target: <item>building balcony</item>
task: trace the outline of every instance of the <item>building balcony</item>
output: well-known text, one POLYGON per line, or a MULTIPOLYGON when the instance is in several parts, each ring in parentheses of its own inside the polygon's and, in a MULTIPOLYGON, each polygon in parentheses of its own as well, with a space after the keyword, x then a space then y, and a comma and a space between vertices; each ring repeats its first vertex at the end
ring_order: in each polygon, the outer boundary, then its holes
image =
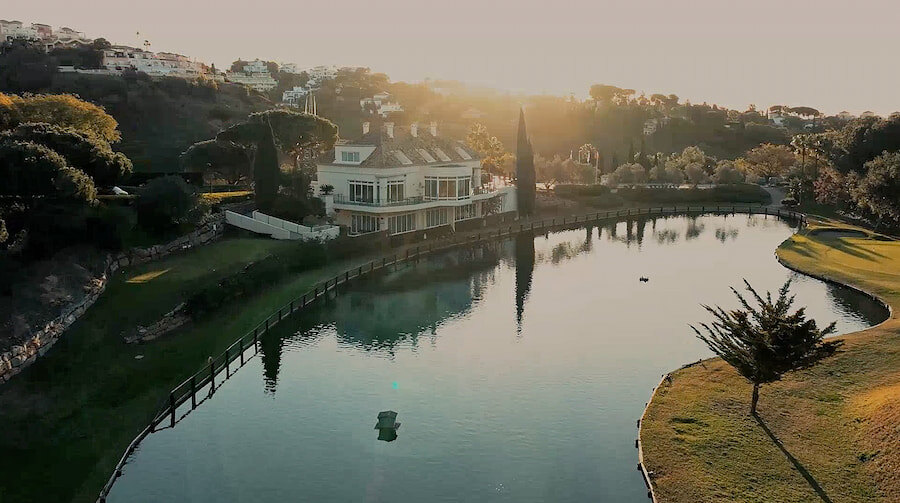
POLYGON ((334 204, 336 209, 354 210, 375 213, 388 213, 400 211, 412 211, 429 208, 445 206, 449 207, 456 206, 461 206, 492 197, 500 193, 500 188, 488 187, 480 187, 474 189, 470 195, 454 197, 434 197, 418 196, 395 200, 381 200, 367 201, 351 200, 348 196, 341 194, 334 194, 334 204))

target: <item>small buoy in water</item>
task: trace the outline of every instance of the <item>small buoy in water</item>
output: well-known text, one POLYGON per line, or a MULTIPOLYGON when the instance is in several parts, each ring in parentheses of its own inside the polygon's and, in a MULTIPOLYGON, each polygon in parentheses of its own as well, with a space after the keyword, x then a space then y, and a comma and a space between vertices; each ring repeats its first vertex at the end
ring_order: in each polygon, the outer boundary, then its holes
POLYGON ((142 355, 136 355, 134 358, 134 359, 139 360, 143 359, 145 357, 142 355))

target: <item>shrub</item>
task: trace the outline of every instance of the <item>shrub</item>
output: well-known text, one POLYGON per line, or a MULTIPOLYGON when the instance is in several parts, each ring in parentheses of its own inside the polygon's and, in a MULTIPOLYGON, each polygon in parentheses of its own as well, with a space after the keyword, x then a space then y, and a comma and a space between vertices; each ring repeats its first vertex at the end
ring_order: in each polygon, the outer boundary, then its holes
POLYGON ((189 315, 198 316, 215 310, 239 298, 253 294, 288 276, 322 266, 329 260, 328 247, 324 244, 316 242, 310 242, 299 244, 285 253, 270 256, 247 266, 241 271, 224 278, 214 285, 209 285, 196 292, 187 299, 185 309, 189 315))
POLYGON ((179 176, 168 176, 153 179, 138 191, 139 199, 135 202, 139 224, 144 227, 155 232, 159 232, 188 223, 196 223, 206 213, 206 206, 202 204, 193 187, 189 185, 179 176))
POLYGON ((644 187, 622 188, 616 193, 624 199, 629 201, 656 204, 685 204, 706 202, 743 203, 757 203, 761 204, 770 202, 771 198, 767 191, 758 185, 748 184, 733 184, 735 185, 719 186, 707 189, 648 188, 644 187))
POLYGON ((606 195, 610 193, 610 189, 608 186, 597 184, 591 185, 557 185, 554 187, 554 191, 557 196, 566 198, 577 197, 589 197, 606 195))

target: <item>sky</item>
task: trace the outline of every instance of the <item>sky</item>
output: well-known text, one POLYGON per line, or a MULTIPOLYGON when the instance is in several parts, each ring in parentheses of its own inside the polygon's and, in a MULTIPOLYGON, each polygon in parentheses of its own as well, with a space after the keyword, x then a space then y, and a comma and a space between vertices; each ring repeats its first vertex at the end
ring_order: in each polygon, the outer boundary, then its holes
POLYGON ((626 2, 602 0, 458 0, 434 2, 423 0, 254 1, 210 0, 94 0, 87 2, 52 0, 33 2, 6 0, 0 10, 1 18, 69 27, 117 44, 139 45, 148 38, 152 50, 178 52, 225 69, 237 58, 294 62, 304 68, 318 65, 365 66, 398 80, 451 79, 517 92, 586 96, 591 83, 604 83, 651 93, 672 93, 696 103, 707 102, 744 110, 751 102, 761 108, 776 104, 811 106, 827 113, 872 111, 885 115, 900 109, 900 68, 894 51, 900 46, 900 2, 881 0, 635 0, 626 2))

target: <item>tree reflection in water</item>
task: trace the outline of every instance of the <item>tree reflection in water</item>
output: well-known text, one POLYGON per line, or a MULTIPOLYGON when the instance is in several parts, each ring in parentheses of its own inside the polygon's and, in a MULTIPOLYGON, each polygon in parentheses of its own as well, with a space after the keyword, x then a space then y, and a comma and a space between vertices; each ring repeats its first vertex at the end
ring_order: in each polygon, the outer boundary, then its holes
POLYGON ((516 273, 515 278, 516 315, 517 331, 520 335, 521 333, 525 302, 531 289, 533 273, 535 262, 535 252, 534 235, 529 232, 524 232, 517 235, 514 240, 516 273))

